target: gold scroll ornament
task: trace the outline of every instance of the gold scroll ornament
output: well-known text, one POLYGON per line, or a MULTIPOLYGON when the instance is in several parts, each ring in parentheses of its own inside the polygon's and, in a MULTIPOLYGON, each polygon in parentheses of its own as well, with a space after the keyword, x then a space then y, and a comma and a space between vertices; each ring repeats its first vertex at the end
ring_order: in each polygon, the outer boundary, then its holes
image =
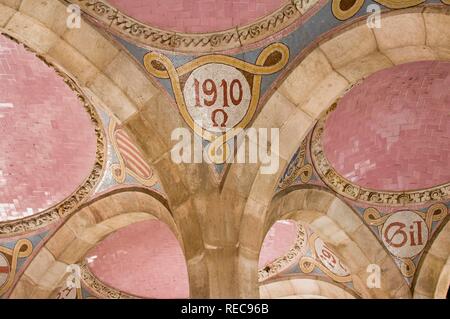
POLYGON ((307 140, 304 140, 301 145, 296 154, 294 159, 289 163, 288 167, 285 172, 278 185, 279 189, 284 189, 292 185, 298 177, 300 177, 300 181, 305 184, 309 182, 312 176, 313 168, 311 164, 305 163, 307 148, 307 140))
MULTIPOLYGON (((398 260, 400 263, 400 270, 405 277, 409 278, 414 276, 416 269, 416 265, 414 264, 413 259, 424 250, 426 245, 430 238, 433 222, 437 222, 442 220, 448 215, 448 207, 442 203, 437 203, 430 206, 425 212, 414 210, 408 210, 398 211, 388 214, 381 214, 376 208, 370 207, 365 210, 363 217, 366 224, 377 227, 381 238, 383 235, 382 230, 387 220, 399 213, 403 212, 407 212, 411 214, 415 214, 422 219, 426 226, 427 230, 427 237, 423 246, 423 248, 418 251, 412 256, 398 256, 390 251, 398 260)), ((383 243, 386 244, 383 239, 383 243)))
POLYGON ((4 278, 0 283, 0 296, 10 289, 14 282, 15 276, 17 269, 17 265, 18 259, 30 256, 32 252, 32 244, 30 240, 26 239, 20 239, 15 245, 12 249, 0 246, 0 278, 4 278))
POLYGON ((262 76, 273 74, 279 71, 287 64, 289 57, 289 50, 287 46, 281 43, 275 43, 266 47, 259 55, 255 64, 249 63, 230 56, 217 54, 201 56, 177 68, 173 64, 169 58, 157 52, 151 52, 144 56, 144 65, 148 72, 156 77, 164 79, 170 79, 176 102, 182 116, 190 128, 198 135, 211 143, 208 154, 211 160, 217 164, 223 163, 228 157, 230 150, 227 141, 233 138, 246 128, 256 112, 259 100, 262 76), (189 74, 199 67, 212 63, 230 66, 247 73, 253 76, 251 92, 251 97, 247 112, 240 121, 226 132, 214 133, 206 130, 197 124, 189 112, 185 100, 182 89, 181 76, 189 74), (221 155, 217 155, 220 148, 221 150, 221 155))
MULTIPOLYGON (((332 5, 332 11, 335 17, 340 20, 346 20, 354 16, 361 8, 364 4, 365 0, 333 0, 332 5)), ((402 9, 415 6, 425 2, 425 0, 373 0, 376 2, 390 9, 402 9)), ((449 4, 450 0, 440 0, 444 3, 449 4)))
POLYGON ((111 173, 117 183, 121 184, 125 182, 127 174, 132 176, 141 184, 148 187, 154 186, 158 181, 158 179, 152 168, 147 163, 143 155, 132 140, 126 131, 118 125, 114 119, 111 119, 109 126, 109 136, 113 147, 117 155, 119 162, 111 165, 111 173))

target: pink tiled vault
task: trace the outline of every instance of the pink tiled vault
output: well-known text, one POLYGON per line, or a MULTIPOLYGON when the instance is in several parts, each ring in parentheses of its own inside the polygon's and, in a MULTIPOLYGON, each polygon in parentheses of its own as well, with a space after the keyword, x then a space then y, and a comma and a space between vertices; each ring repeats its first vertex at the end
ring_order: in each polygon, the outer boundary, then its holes
POLYGON ((130 225, 117 231, 109 236, 95 247, 87 254, 88 264, 92 272, 96 277, 109 286, 136 296, 151 298, 189 298, 189 287, 187 270, 183 252, 176 238, 167 225, 157 220, 149 220, 130 225))
POLYGON ((11 220, 34 214, 60 202, 71 194, 88 176, 95 162, 96 140, 93 126, 87 113, 74 93, 54 71, 31 53, 0 34, 0 221, 11 220))
POLYGON ((326 157, 339 173, 355 183, 367 188, 398 191, 424 188, 450 182, 450 62, 424 61, 401 65, 375 73, 345 95, 326 122, 323 143, 326 157))
POLYGON ((275 223, 271 228, 267 234, 265 238, 260 252, 259 261, 259 268, 262 268, 279 257, 285 256, 294 245, 297 237, 297 224, 293 221, 287 220, 283 220, 275 223))
MULTIPOLYGON (((149 220, 130 225, 117 231, 109 236, 86 254, 89 267, 96 277, 109 286, 136 296, 148 298, 189 298, 189 286, 187 270, 183 252, 176 238, 169 228, 163 222, 156 220, 149 220)), ((295 221, 278 221, 269 231, 265 239, 260 253, 259 266, 263 267, 268 263, 286 254, 295 243, 297 232, 297 227, 295 221)))
POLYGON ((110 0, 107 1, 124 13, 148 25, 174 31, 200 33, 219 31, 247 24, 273 12, 289 1, 285 0, 182 0, 154 0, 150 1, 146 0, 110 0))

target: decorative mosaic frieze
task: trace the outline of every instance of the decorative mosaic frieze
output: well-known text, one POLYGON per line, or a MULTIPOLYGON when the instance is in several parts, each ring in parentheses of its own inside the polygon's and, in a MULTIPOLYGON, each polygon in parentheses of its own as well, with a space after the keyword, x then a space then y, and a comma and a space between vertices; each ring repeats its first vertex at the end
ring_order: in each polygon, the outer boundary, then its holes
POLYGON ((326 243, 315 233, 308 227, 300 223, 296 223, 297 227, 297 237, 294 245, 287 254, 276 259, 260 270, 258 274, 260 282, 279 276, 289 275, 295 273, 312 274, 325 276, 338 283, 342 283, 351 285, 353 279, 348 268, 326 243))
POLYGON ((279 190, 286 188, 294 184, 298 180, 302 183, 308 183, 312 176, 313 172, 313 168, 311 164, 305 162, 306 155, 307 151, 307 138, 302 143, 300 147, 294 155, 287 168, 286 169, 284 174, 280 180, 278 186, 279 190))
POLYGON ((258 272, 258 278, 259 282, 264 281, 278 274, 284 270, 288 268, 305 252, 307 245, 307 235, 305 227, 301 224, 297 223, 297 236, 294 245, 287 254, 278 258, 266 266, 258 272))
POLYGON ((89 268, 85 262, 83 262, 79 265, 80 273, 76 275, 79 275, 81 277, 79 286, 75 285, 71 282, 69 285, 65 284, 60 290, 56 296, 56 299, 137 299, 137 297, 132 296, 108 286, 99 280, 89 269, 89 268))
POLYGON ((262 50, 257 57, 254 64, 234 57, 218 54, 201 56, 178 67, 165 55, 157 52, 149 52, 144 57, 144 65, 149 74, 161 79, 169 79, 178 109, 185 122, 193 132, 207 143, 205 150, 214 164, 224 164, 232 159, 234 152, 234 140, 242 135, 243 131, 249 126, 257 111, 260 98, 263 77, 277 73, 285 67, 289 59, 289 48, 282 43, 273 43, 262 50))
POLYGON ((310 1, 300 0, 294 0, 288 3, 273 13, 257 21, 246 26, 234 28, 222 32, 204 33, 182 33, 162 30, 142 23, 128 16, 106 2, 101 0, 66 0, 67 2, 79 5, 83 11, 113 31, 115 31, 129 39, 141 44, 170 51, 176 50, 182 52, 193 52, 197 53, 201 52, 222 51, 240 47, 243 45, 254 43, 284 29, 299 19, 302 14, 303 8, 310 8, 307 5, 310 1))

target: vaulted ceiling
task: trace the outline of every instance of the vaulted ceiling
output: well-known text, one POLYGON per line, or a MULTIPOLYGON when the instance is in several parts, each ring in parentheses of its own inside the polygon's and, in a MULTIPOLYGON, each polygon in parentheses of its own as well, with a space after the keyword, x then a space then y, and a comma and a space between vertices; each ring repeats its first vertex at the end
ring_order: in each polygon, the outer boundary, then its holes
POLYGON ((0 296, 7 298, 260 298, 442 298, 446 295, 450 278, 448 268, 450 236, 448 225, 449 187, 450 23, 448 1, 218 1, 119 1, 50 0, 45 2, 0 0, 0 181, 0 296), (261 147, 277 156, 273 171, 265 172, 263 159, 246 162, 175 162, 172 157, 179 128, 201 141, 195 145, 214 150, 215 137, 239 127, 276 130, 279 139, 261 147), (79 28, 59 17, 68 16, 67 5, 78 5, 82 13, 79 28), (368 285, 369 269, 381 269, 380 285, 368 285), (76 274, 82 283, 76 288, 67 285, 67 277, 76 274))
POLYGON ((427 188, 446 183, 450 180, 449 147, 450 128, 447 124, 450 120, 448 109, 450 98, 445 89, 450 83, 450 62, 427 62, 426 61, 405 64, 375 73, 356 86, 337 103, 336 110, 331 112, 326 121, 323 137, 324 152, 330 163, 343 177, 363 187, 381 190, 403 191, 427 188), (348 123, 350 115, 353 122, 348 123))
POLYGON ((0 34, 0 89, 1 93, 0 104, 0 149, 2 153, 0 171, 0 221, 15 220, 41 212, 69 197, 74 190, 88 177, 95 163, 96 141, 94 126, 75 92, 64 83, 64 79, 58 75, 42 61, 22 46, 0 34))

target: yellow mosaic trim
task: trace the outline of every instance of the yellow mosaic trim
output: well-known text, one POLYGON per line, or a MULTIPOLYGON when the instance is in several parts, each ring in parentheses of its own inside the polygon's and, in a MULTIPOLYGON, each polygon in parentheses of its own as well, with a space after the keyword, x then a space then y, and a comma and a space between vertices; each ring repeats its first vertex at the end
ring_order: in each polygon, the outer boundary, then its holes
POLYGON ((410 7, 418 5, 425 2, 425 0, 373 0, 376 2, 382 4, 382 5, 391 9, 401 9, 410 7))
POLYGON ((6 282, 0 287, 0 296, 10 289, 15 280, 17 268, 17 263, 18 259, 30 256, 32 252, 33 247, 31 242, 27 239, 20 239, 15 245, 13 249, 9 249, 5 247, 0 247, 0 253, 6 255, 4 256, 9 256, 8 260, 10 269, 6 282))
MULTIPOLYGON (((365 0, 333 0, 332 5, 332 11, 334 16, 338 19, 343 21, 348 19, 352 17, 361 9, 364 4, 365 0)), ((425 2, 425 0, 373 0, 376 2, 390 9, 402 9, 415 6, 425 2)), ((443 2, 450 0, 441 0, 443 2)))
POLYGON ((333 0, 332 5, 332 10, 333 14, 337 19, 342 20, 346 20, 350 18, 356 14, 361 8, 363 5, 365 1, 363 0, 355 0, 353 4, 351 6, 347 7, 346 8, 346 3, 351 2, 351 0, 333 0))
POLYGON ((117 155, 119 162, 120 163, 111 165, 110 169, 113 177, 117 183, 122 184, 125 180, 127 174, 131 176, 137 180, 141 184, 147 187, 154 186, 158 182, 158 178, 151 167, 148 168, 152 171, 152 176, 146 179, 139 175, 127 166, 117 143, 115 135, 117 124, 115 120, 111 117, 108 131, 111 143, 115 152, 117 155), (119 171, 119 173, 116 172, 119 171))
POLYGON ((305 161, 307 149, 307 142, 308 141, 304 140, 301 145, 297 159, 297 163, 295 167, 291 167, 292 161, 288 166, 287 170, 292 170, 292 172, 285 175, 283 179, 279 183, 279 188, 282 189, 289 187, 299 176, 302 183, 308 183, 312 176, 313 168, 311 164, 305 164, 305 161))

